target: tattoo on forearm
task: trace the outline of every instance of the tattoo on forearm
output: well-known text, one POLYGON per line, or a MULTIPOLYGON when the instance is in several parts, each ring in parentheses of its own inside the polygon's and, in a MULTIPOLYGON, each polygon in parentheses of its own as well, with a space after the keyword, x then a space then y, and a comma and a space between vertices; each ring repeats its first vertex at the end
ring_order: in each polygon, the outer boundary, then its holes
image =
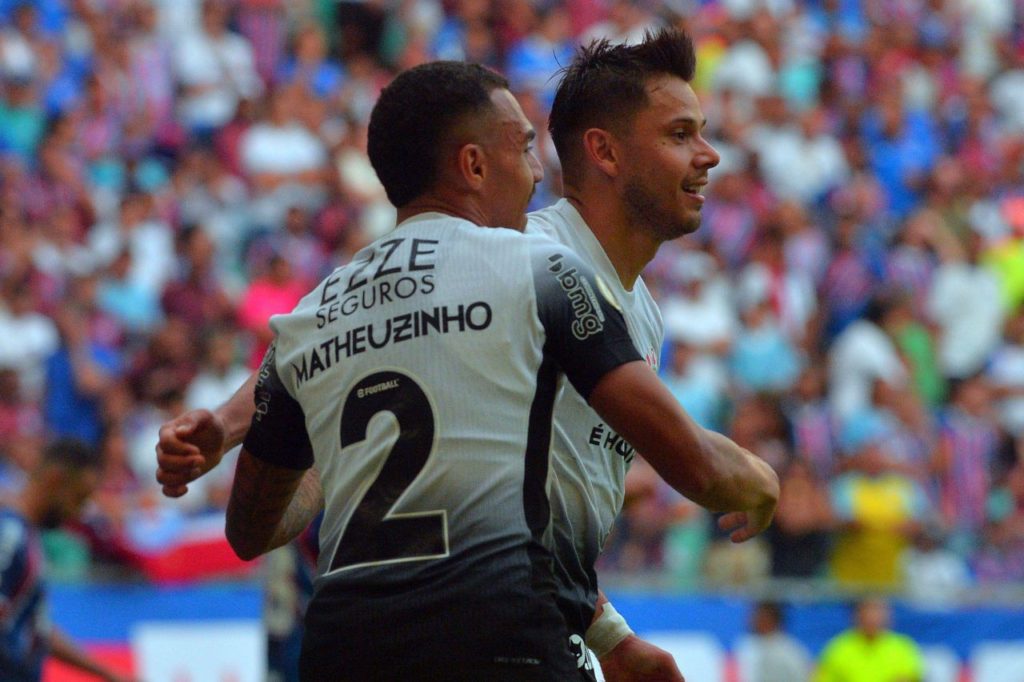
POLYGON ((323 507, 323 500, 318 471, 314 468, 307 471, 303 477, 274 535, 271 539, 269 549, 285 545, 304 531, 323 507))
POLYGON ((275 547, 271 542, 285 535, 279 532, 297 489, 305 472, 287 469, 266 463, 243 451, 233 484, 226 519, 226 531, 233 546, 247 554, 259 555, 275 547))

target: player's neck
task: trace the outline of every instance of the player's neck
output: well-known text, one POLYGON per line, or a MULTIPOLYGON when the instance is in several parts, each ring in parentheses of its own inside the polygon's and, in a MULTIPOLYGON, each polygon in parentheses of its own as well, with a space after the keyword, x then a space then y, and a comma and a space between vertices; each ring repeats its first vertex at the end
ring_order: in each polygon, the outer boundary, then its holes
POLYGON ((397 210, 397 220, 399 224, 418 215, 426 213, 439 213, 463 219, 481 226, 488 226, 487 214, 474 202, 454 200, 440 194, 428 194, 417 198, 397 210))
POLYGON ((599 193, 586 193, 567 186, 565 190, 565 198, 571 202, 601 245, 618 276, 623 287, 627 290, 631 290, 647 265, 654 257, 660 244, 651 242, 645 231, 634 229, 628 217, 614 201, 608 201, 599 193))

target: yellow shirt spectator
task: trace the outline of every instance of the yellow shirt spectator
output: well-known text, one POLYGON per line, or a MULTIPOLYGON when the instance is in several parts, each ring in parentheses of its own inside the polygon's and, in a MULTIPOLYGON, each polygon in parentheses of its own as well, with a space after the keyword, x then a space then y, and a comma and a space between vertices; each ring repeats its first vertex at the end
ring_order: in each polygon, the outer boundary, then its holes
POLYGON ((920 682, 923 678, 923 660, 917 644, 908 637, 886 629, 889 618, 887 603, 879 600, 867 600, 858 606, 857 613, 858 625, 837 635, 825 646, 815 677, 815 682, 920 682))
POLYGON ((906 529, 911 522, 920 519, 927 504, 923 492, 915 481, 893 472, 871 477, 858 472, 850 472, 833 481, 831 492, 833 507, 838 519, 844 523, 833 549, 830 562, 833 576, 844 585, 868 586, 888 589, 896 586, 900 578, 899 559, 909 543, 906 529))

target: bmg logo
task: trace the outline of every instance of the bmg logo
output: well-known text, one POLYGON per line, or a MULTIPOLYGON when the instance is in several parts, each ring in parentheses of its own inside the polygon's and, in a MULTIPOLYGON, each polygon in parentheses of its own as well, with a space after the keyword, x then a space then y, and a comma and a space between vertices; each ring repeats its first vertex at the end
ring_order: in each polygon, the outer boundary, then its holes
POLYGON ((548 270, 554 275, 571 303, 574 318, 571 325, 571 329, 574 337, 581 341, 603 330, 604 317, 593 290, 589 282, 584 278, 580 277, 575 267, 566 268, 561 253, 550 256, 548 270))

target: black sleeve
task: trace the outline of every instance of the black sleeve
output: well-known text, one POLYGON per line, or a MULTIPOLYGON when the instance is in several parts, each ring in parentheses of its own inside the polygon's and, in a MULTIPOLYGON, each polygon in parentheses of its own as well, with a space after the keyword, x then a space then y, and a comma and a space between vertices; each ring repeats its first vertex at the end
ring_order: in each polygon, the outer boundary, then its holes
POLYGON ((605 374, 623 364, 642 359, 629 336, 625 321, 620 311, 607 297, 592 269, 570 250, 556 243, 539 240, 532 248, 531 257, 539 316, 546 333, 545 353, 555 361, 581 396, 588 400, 591 392, 605 374))
POLYGON ((313 466, 313 451, 306 427, 304 412, 299 403, 288 393, 277 372, 275 360, 275 346, 271 345, 261 364, 254 392, 256 410, 244 443, 246 450, 265 462, 290 469, 303 470, 313 466))

